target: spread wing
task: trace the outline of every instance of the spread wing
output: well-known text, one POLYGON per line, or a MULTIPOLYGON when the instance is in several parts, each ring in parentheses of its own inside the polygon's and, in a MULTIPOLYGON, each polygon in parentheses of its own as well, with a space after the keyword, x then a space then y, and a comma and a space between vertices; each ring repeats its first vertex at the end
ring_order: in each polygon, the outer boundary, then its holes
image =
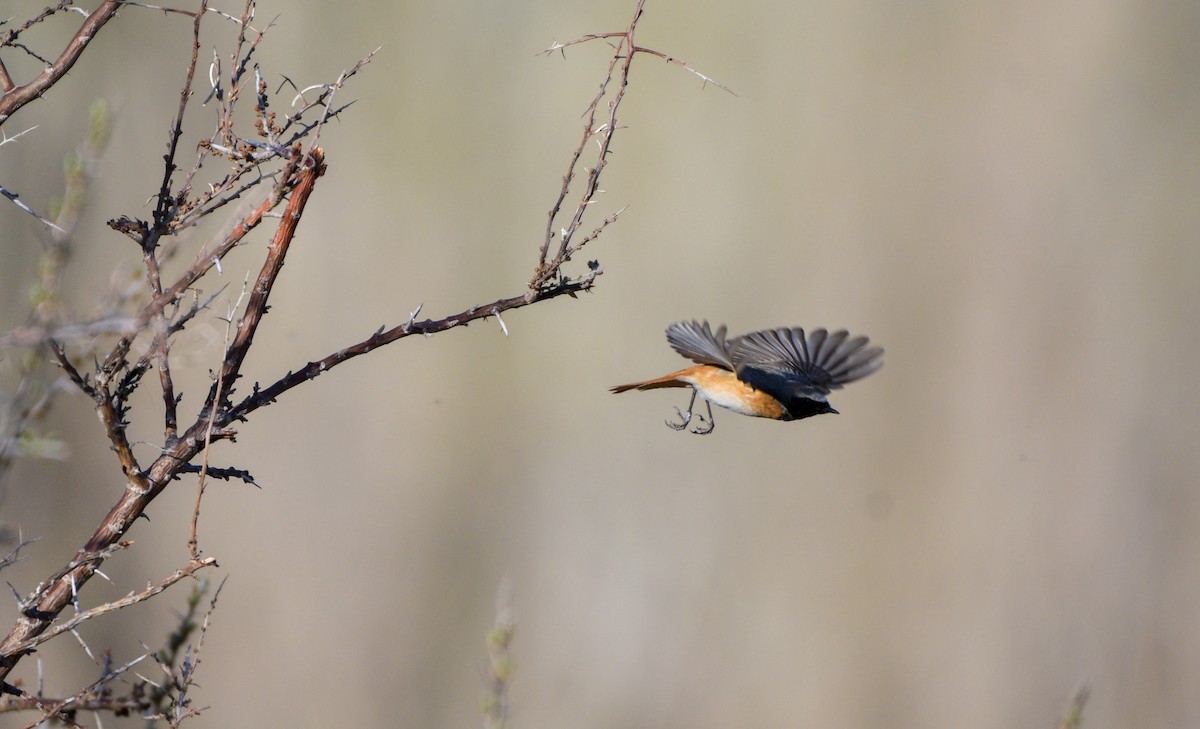
POLYGON ((670 324, 666 331, 667 340, 673 349, 683 356, 697 363, 712 365, 733 371, 734 367, 731 357, 734 342, 726 342, 726 327, 722 324, 714 334, 707 321, 702 323, 694 321, 688 322, 681 321, 670 324))
POLYGON ((814 329, 807 337, 803 329, 795 327, 760 331, 733 340, 732 362, 739 379, 785 403, 801 398, 823 401, 830 391, 874 372, 882 366, 883 348, 868 346, 868 338, 861 336, 851 338, 845 329, 830 333, 824 328, 814 329))

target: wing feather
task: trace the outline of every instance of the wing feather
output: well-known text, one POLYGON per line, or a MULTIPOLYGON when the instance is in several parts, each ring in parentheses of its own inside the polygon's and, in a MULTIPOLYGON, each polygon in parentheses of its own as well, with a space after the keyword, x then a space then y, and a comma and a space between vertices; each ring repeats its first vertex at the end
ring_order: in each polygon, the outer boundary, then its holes
POLYGON ((864 337, 849 338, 849 333, 843 329, 830 333, 823 328, 814 330, 807 336, 802 328, 795 327, 758 331, 733 340, 731 360, 740 379, 786 402, 793 397, 821 399, 832 390, 872 373, 882 366, 882 347, 867 347, 868 339, 864 337))
POLYGON ((700 322, 694 321, 681 321, 670 324, 666 331, 667 340, 673 349, 683 356, 699 364, 707 364, 733 371, 734 367, 731 357, 733 342, 726 342, 726 327, 722 324, 714 334, 707 321, 700 322))

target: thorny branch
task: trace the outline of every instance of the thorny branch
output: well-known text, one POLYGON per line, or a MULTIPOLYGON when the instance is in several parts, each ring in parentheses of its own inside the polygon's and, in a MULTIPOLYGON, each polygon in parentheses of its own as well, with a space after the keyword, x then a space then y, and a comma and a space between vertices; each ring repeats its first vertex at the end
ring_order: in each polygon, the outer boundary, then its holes
MULTIPOLYGON (((193 561, 199 559, 198 533, 198 524, 200 516, 202 500, 210 473, 209 459, 210 455, 215 422, 218 408, 215 401, 211 401, 207 404, 208 414, 208 420, 205 432, 201 463, 198 470, 199 476, 197 486, 196 500, 191 520, 190 536, 187 544, 190 557, 193 561)), ((240 307, 242 299, 246 293, 244 286, 242 294, 232 307, 226 320, 225 337, 225 348, 229 348, 229 339, 233 322, 234 312, 240 307)), ((218 392, 223 390, 224 386, 223 376, 224 370, 217 377, 214 390, 218 392)), ((216 473, 212 474, 217 477, 216 473)))
MULTIPOLYGON (((157 583, 149 586, 143 591, 129 594, 122 598, 102 604, 90 609, 82 611, 44 631, 12 645, 12 651, 19 653, 26 653, 37 646, 62 634, 73 630, 81 624, 95 618, 145 601, 161 593, 174 584, 186 578, 194 576, 199 570, 218 564, 214 558, 205 558, 191 562, 157 583)), ((65 580, 70 575, 60 578, 60 582, 65 580)))
POLYGON ((546 231, 533 277, 526 293, 467 309, 439 320, 409 321, 386 330, 382 329, 366 339, 303 366, 262 389, 257 384, 253 393, 227 412, 227 424, 240 420, 253 411, 272 402, 284 392, 323 373, 342 362, 413 334, 428 336, 490 316, 500 317, 503 312, 564 295, 575 297, 579 292, 590 291, 602 270, 597 261, 588 261, 588 272, 573 277, 566 275, 564 267, 585 245, 594 240, 625 211, 625 207, 609 215, 590 233, 574 242, 585 215, 600 191, 599 182, 609 156, 613 137, 618 127, 618 112, 628 86, 630 67, 636 53, 646 53, 670 60, 723 89, 728 90, 680 61, 659 52, 635 46, 634 35, 643 11, 644 0, 639 0, 628 29, 622 32, 586 36, 578 41, 554 45, 543 54, 580 42, 601 38, 619 38, 600 89, 585 113, 585 125, 579 144, 572 153, 558 195, 549 211, 546 231), (551 257, 548 252, 556 234, 554 229, 585 148, 592 137, 597 138, 599 148, 594 166, 588 171, 584 189, 567 225, 562 228, 556 253, 551 257), (597 128, 596 121, 601 103, 606 97, 615 75, 617 85, 609 101, 606 121, 597 128))
MULTIPOLYGON (((192 55, 180 97, 180 111, 172 122, 162 180, 151 220, 144 221, 123 217, 111 222, 112 227, 132 237, 142 251, 151 299, 130 327, 127 316, 119 326, 123 336, 92 373, 82 373, 67 354, 69 342, 53 338, 71 330, 45 321, 32 329, 34 343, 46 343, 57 362, 75 385, 92 399, 129 484, 124 493, 73 560, 21 602, 19 619, 0 645, 0 680, 7 676, 22 657, 40 643, 73 628, 79 621, 128 604, 129 600, 117 601, 56 624, 57 617, 113 550, 129 544, 120 540, 135 520, 171 480, 186 472, 209 436, 213 441, 232 438, 233 434, 220 428, 206 434, 205 420, 199 415, 181 438, 174 432, 175 400, 169 366, 169 339, 204 306, 179 307, 178 299, 267 216, 277 205, 288 204, 259 284, 256 315, 242 320, 236 350, 227 352, 224 370, 233 383, 257 319, 266 309, 266 298, 315 182, 324 170, 322 151, 314 145, 308 154, 298 144, 319 122, 306 119, 314 113, 323 120, 338 110, 312 102, 289 116, 287 123, 304 125, 289 136, 289 143, 265 148, 239 143, 238 149, 256 149, 253 155, 216 153, 234 161, 234 171, 209 186, 197 199, 190 195, 190 183, 211 153, 202 150, 184 185, 176 189, 172 182, 182 129, 183 111, 192 95, 190 88, 197 63, 199 26, 205 12, 194 13, 192 55), (161 263, 175 250, 160 243, 193 223, 205 213, 225 205, 265 182, 272 188, 255 210, 250 211, 213 250, 201 251, 185 273, 169 285, 160 282, 161 263), (145 468, 140 464, 126 435, 129 399, 151 365, 158 365, 167 413, 163 447, 154 462, 145 468), (132 344, 142 331, 152 331, 155 340, 146 356, 131 361, 132 344), (266 164, 274 162, 282 168, 263 174, 266 164)), ((266 94, 257 96, 262 123, 258 125, 259 134, 280 136, 281 131, 265 108, 266 94)), ((182 573, 130 601, 146 600, 179 579, 212 562, 197 559, 182 573)), ((233 68, 243 68, 258 39, 239 47, 233 68)), ((215 468, 214 476, 252 481, 247 471, 215 468)), ((218 409, 228 390, 216 387, 210 396, 208 412, 218 409)), ((247 3, 240 39, 246 38, 252 4, 247 3)), ((8 693, 22 693, 6 682, 0 688, 8 693)), ((342 84, 326 85, 326 98, 342 84)))
POLYGON ((155 686, 149 700, 156 713, 146 716, 148 720, 165 719, 171 727, 177 727, 186 719, 197 715, 201 710, 192 706, 189 693, 195 682, 195 675, 200 665, 207 629, 225 583, 222 579, 210 601, 202 622, 197 627, 194 618, 205 590, 204 584, 194 590, 188 602, 188 612, 182 617, 178 629, 171 635, 166 649, 153 654, 153 659, 158 665, 163 676, 161 683, 147 680, 155 686), (199 635, 194 647, 184 645, 188 637, 198 627, 199 635))
POLYGON ((30 215, 49 228, 62 233, 62 229, 51 220, 42 214, 32 208, 19 199, 19 194, 0 186, 0 195, 8 199, 20 209, 30 215))
MULTIPOLYGON (((133 316, 100 319, 81 326, 85 332, 107 331, 119 334, 110 351, 86 372, 70 357, 70 330, 48 321, 0 336, 0 343, 33 342, 46 345, 69 380, 91 399, 127 480, 127 487, 75 558, 21 601, 18 621, 0 644, 0 690, 26 696, 4 680, 23 657, 38 645, 92 617, 149 598, 214 561, 200 558, 196 531, 203 481, 198 492, 188 547, 191 560, 187 567, 145 591, 59 621, 59 615, 110 554, 131 544, 121 538, 170 482, 187 473, 255 482, 244 469, 208 467, 209 450, 215 442, 235 439, 234 425, 287 391, 355 357, 414 334, 429 336, 488 317, 496 317, 507 335, 503 312, 592 289, 602 270, 597 261, 588 261, 585 271, 567 272, 566 264, 617 220, 624 209, 608 214, 587 233, 581 231, 588 210, 602 191, 599 183, 609 157, 634 57, 641 53, 664 59, 715 83, 680 61, 634 43, 645 0, 639 0, 627 29, 555 45, 551 50, 598 38, 615 39, 607 73, 584 115, 584 129, 550 211, 533 276, 523 292, 437 319, 416 320, 416 310, 406 320, 311 362, 236 400, 233 396, 303 214, 325 169, 325 152, 317 143, 324 123, 350 105, 333 106, 340 89, 374 57, 374 51, 330 84, 313 85, 296 93, 291 112, 280 118, 271 110, 267 82, 252 58, 265 32, 253 29, 253 0, 246 1, 227 76, 222 58, 215 53, 207 75, 219 113, 215 133, 199 142, 192 169, 176 184, 185 117, 199 66, 200 25, 209 12, 205 0, 195 12, 178 11, 193 19, 191 54, 168 134, 164 165, 148 221, 121 215, 108 225, 133 240, 141 252, 149 301, 133 316), (198 283, 282 205, 282 213, 239 319, 234 324, 207 395, 191 417, 182 421, 170 366, 171 338, 213 301, 199 296, 198 283), (163 265, 180 248, 174 238, 207 216, 263 187, 270 190, 233 224, 221 240, 203 248, 173 281, 163 280, 163 265), (151 367, 156 367, 164 412, 162 442, 149 465, 139 462, 127 435, 131 397, 151 367), (595 140, 598 152, 565 223, 559 223, 586 147, 595 140), (237 137, 233 120, 240 99, 253 99, 257 141, 237 137), (205 186, 194 184, 202 168, 215 157, 228 161, 233 168, 205 186), (138 338, 151 340, 142 357, 131 356, 138 338), (241 96, 253 68, 254 95, 241 96), (188 308, 181 301, 190 293, 194 303, 188 308)), ((41 83, 38 94, 59 80, 90 38, 82 28, 73 41, 79 50, 68 61, 70 46, 41 83)), ((19 88, 8 82, 0 110, 19 108, 9 96, 19 88)), ((175 705, 183 711, 167 718, 174 723, 191 714, 185 703, 175 705)), ((91 34, 109 18, 95 11, 91 34)), ((106 2, 100 10, 124 4, 153 7, 134 3, 106 2)), ((0 85, 8 76, 0 64, 0 85)))
MULTIPOLYGON (((34 709, 42 712, 38 719, 26 725, 26 729, 33 729, 53 718, 72 726, 80 726, 72 720, 78 711, 107 711, 117 715, 128 714, 132 712, 143 713, 150 705, 136 688, 126 697, 114 697, 108 686, 116 679, 130 671, 140 663, 151 656, 151 652, 145 652, 120 666, 106 666, 100 678, 69 697, 57 699, 42 696, 6 697, 0 704, 0 711, 16 711, 34 709)), ((106 655, 106 664, 111 662, 111 658, 106 655)))
MULTIPOLYGON (((1 60, 0 63, 0 109, 0 124, 4 123, 21 107, 41 96, 70 70, 88 45, 105 25, 115 16, 121 4, 118 0, 107 0, 88 16, 60 54, 53 62, 47 63, 42 73, 27 84, 17 86, 1 60)), ((0 37, 0 47, 17 45, 17 38, 20 33, 52 12, 68 8, 69 2, 63 0, 58 5, 37 18, 31 20, 19 29, 11 30, 0 37)))
POLYGON ((640 53, 656 56, 681 67, 701 78, 705 83, 714 85, 732 94, 730 89, 695 70, 685 62, 658 51, 635 45, 635 32, 643 10, 644 0, 639 1, 627 31, 587 35, 565 43, 556 42, 540 54, 549 55, 557 51, 565 56, 566 47, 601 39, 617 39, 607 73, 597 94, 584 114, 585 120, 581 141, 572 154, 557 198, 549 211, 547 224, 537 266, 529 287, 535 291, 547 285, 550 280, 561 275, 561 267, 623 212, 624 208, 606 219, 603 224, 576 244, 572 243, 587 209, 595 200, 601 174, 608 160, 612 140, 618 125, 618 111, 629 82, 629 73, 634 57, 640 53), (584 191, 567 226, 555 231, 556 222, 576 174, 577 166, 589 139, 598 137, 599 150, 592 168, 583 168, 587 175, 584 191), (606 95, 616 73, 617 87, 609 101, 607 118, 599 127, 595 126, 600 105, 606 95), (552 259, 548 253, 557 234, 560 243, 552 259))
MULTIPOLYGON (((100 676, 92 683, 65 697, 50 697, 43 694, 40 680, 35 693, 18 696, 11 695, 0 696, 0 714, 34 710, 40 711, 40 717, 27 725, 28 729, 40 726, 48 719, 55 719, 69 726, 81 726, 73 720, 79 712, 104 712, 119 716, 138 716, 147 719, 169 716, 173 726, 177 726, 181 718, 198 713, 187 698, 188 689, 193 685, 207 628, 224 584, 224 579, 210 598, 202 623, 197 623, 197 614, 210 585, 206 578, 197 578, 186 603, 186 609, 178 615, 176 627, 164 640, 163 647, 156 651, 147 648, 139 655, 121 665, 114 665, 112 654, 106 649, 98 659, 81 639, 81 644, 100 669, 100 676), (136 680, 123 679, 123 690, 116 682, 149 657, 158 667, 162 677, 156 680, 135 672, 136 680), (188 642, 198 629, 200 634, 194 646, 188 642)), ((143 593, 145 600, 154 595, 143 593)), ((79 638, 78 631, 72 630, 72 634, 79 638)))

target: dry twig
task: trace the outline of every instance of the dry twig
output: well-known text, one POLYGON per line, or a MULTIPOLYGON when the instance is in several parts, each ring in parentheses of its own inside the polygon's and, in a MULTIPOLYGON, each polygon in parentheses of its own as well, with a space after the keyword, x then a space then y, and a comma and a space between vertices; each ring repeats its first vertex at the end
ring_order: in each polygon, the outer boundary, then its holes
MULTIPOLYGON (((116 14, 121 4, 118 0, 106 0, 89 15, 55 60, 44 63, 45 67, 42 73, 27 84, 17 85, 2 62, 0 64, 0 110, 0 124, 4 123, 20 108, 44 94, 70 70, 88 45, 100 31, 116 14)), ((65 9, 70 5, 66 0, 62 0, 58 6, 51 8, 22 26, 5 34, 0 40, 0 47, 17 45, 17 37, 25 30, 44 19, 54 12, 65 9)))

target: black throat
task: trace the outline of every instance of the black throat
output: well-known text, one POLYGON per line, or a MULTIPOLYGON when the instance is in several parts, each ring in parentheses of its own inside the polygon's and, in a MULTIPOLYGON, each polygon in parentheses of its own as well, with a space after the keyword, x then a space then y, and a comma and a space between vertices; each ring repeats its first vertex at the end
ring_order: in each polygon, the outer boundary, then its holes
POLYGON ((827 402, 815 400, 803 397, 791 397, 785 405, 790 420, 796 420, 833 412, 835 412, 827 402))

